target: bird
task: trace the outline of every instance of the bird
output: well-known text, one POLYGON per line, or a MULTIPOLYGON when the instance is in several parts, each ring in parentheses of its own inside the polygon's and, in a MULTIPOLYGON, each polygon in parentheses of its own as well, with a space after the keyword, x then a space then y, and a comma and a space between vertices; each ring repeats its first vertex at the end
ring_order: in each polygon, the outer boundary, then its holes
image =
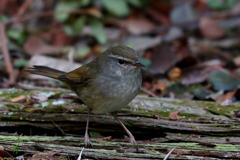
POLYGON ((76 69, 69 72, 66 72, 45 66, 39 66, 35 65, 32 67, 26 69, 23 71, 52 78, 60 81, 67 85, 72 91, 76 93, 79 99, 87 106, 88 110, 85 133, 84 138, 84 143, 86 147, 93 147, 88 134, 88 130, 90 115, 91 113, 98 114, 104 114, 109 113, 116 119, 126 132, 129 137, 129 141, 134 144, 136 144, 136 141, 134 137, 124 124, 120 120, 117 115, 117 111, 128 105, 136 96, 141 88, 142 82, 142 77, 141 68, 146 66, 140 62, 139 57, 136 51, 130 47, 124 46, 115 46, 111 47, 102 53, 96 58, 90 62, 76 69))

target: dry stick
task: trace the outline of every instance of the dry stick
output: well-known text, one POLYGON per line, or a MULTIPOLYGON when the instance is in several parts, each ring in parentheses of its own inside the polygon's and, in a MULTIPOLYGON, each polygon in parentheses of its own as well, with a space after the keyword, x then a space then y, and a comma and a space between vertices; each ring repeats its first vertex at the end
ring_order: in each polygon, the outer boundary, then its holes
POLYGON ((170 150, 170 151, 165 157, 163 160, 167 160, 167 159, 173 151, 174 151, 175 147, 174 148, 170 150))
POLYGON ((142 87, 141 86, 141 91, 142 91, 148 94, 153 97, 158 98, 159 98, 157 95, 150 91, 142 87))
POLYGON ((3 55, 6 67, 7 73, 8 71, 9 79, 8 85, 12 85, 15 84, 16 80, 16 76, 14 75, 14 71, 13 66, 11 62, 11 58, 10 58, 8 49, 6 39, 5 28, 5 24, 1 22, 0 25, 0 35, 2 50, 3 55))
MULTIPOLYGON (((20 9, 19 7, 17 14, 13 17, 20 17, 24 14, 28 7, 32 4, 33 0, 27 0, 22 4, 24 5, 20 6, 20 9)), ((16 19, 14 22, 14 24, 17 24, 19 20, 20 19, 16 19)))
POLYGON ((56 124, 55 123, 55 122, 51 120, 51 121, 54 125, 54 126, 58 128, 62 134, 62 135, 66 135, 64 131, 56 124))
POLYGON ((33 0, 26 0, 23 4, 19 9, 16 15, 17 16, 22 16, 30 5, 32 4, 33 0))

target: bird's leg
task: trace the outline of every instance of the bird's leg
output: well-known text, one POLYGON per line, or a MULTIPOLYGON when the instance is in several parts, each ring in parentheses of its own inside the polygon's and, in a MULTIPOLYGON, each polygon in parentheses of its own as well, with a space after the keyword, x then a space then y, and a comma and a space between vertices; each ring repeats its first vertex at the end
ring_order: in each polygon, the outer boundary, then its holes
POLYGON ((120 123, 120 124, 126 132, 128 134, 130 141, 130 143, 136 144, 138 142, 136 142, 134 137, 131 133, 126 127, 120 120, 118 117, 116 112, 114 112, 110 114, 120 123))
POLYGON ((94 147, 93 146, 89 138, 88 131, 89 122, 91 110, 92 109, 88 109, 88 113, 87 117, 86 128, 84 137, 84 141, 85 147, 92 148, 90 147, 94 147))

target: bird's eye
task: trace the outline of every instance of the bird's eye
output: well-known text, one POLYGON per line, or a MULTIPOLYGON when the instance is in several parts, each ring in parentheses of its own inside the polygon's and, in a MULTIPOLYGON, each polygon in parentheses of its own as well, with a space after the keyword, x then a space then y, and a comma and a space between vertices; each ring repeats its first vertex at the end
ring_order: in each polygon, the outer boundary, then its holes
POLYGON ((121 59, 118 59, 118 63, 121 64, 121 65, 125 63, 125 61, 121 59))

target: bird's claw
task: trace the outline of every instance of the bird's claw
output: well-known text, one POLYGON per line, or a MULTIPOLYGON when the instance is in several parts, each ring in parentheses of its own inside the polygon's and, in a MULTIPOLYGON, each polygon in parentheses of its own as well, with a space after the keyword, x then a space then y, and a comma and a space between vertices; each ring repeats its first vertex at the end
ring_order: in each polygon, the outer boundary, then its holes
POLYGON ((129 137, 125 136, 124 138, 128 140, 129 142, 133 144, 137 144, 137 143, 134 137, 129 137))
POLYGON ((88 134, 84 136, 84 144, 86 148, 92 148, 93 146, 93 145, 89 138, 88 134))

